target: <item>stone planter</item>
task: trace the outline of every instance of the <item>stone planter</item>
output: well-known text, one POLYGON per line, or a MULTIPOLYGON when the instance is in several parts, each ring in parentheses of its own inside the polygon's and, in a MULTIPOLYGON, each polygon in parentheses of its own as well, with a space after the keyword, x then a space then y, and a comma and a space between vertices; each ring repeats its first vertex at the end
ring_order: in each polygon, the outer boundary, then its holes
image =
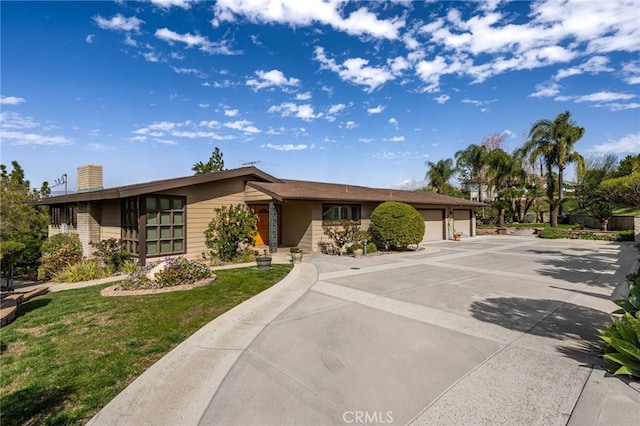
POLYGON ((363 249, 354 249, 353 252, 354 257, 357 258, 358 258, 363 256, 363 249))
POLYGON ((505 227, 498 227, 496 230, 497 234, 502 235, 506 235, 507 233, 507 228, 505 227))
POLYGON ((295 263, 300 263, 302 262, 303 254, 302 252, 293 252, 292 251, 291 256, 292 263, 297 264, 295 263))
POLYGON ((461 239, 461 234, 454 234, 453 237, 454 241, 460 241, 461 239))
POLYGON ((256 257, 257 268, 261 270, 269 269, 271 266, 272 258, 267 256, 256 257))

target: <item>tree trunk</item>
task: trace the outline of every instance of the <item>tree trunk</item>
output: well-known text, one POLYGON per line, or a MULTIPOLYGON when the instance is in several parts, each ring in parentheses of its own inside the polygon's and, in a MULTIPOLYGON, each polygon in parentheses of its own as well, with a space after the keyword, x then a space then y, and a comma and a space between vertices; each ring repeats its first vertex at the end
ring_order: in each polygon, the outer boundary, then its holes
POLYGON ((505 209, 503 208, 499 208, 498 213, 499 214, 498 219, 498 227, 502 228, 503 227, 505 226, 505 209))
MULTIPOLYGON (((564 168, 563 166, 559 166, 558 171, 558 196, 559 200, 563 200, 563 172, 564 168)), ((562 216, 563 212, 563 208, 561 203, 558 210, 558 215, 562 216)))
POLYGON ((550 226, 554 228, 558 228, 558 216, 560 205, 556 205, 558 206, 552 207, 550 209, 550 226))

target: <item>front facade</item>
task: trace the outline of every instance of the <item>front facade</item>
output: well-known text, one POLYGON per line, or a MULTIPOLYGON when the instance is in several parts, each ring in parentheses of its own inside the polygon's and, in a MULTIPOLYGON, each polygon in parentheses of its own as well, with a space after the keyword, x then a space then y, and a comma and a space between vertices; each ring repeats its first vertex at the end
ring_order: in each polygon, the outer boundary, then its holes
POLYGON ((180 255, 200 259, 207 252, 204 233, 214 214, 214 208, 245 203, 258 217, 256 245, 268 246, 270 251, 276 251, 278 247, 298 246, 305 252, 318 252, 318 243, 326 238, 323 227, 344 220, 351 220, 367 230, 371 213, 381 202, 398 201, 410 204, 418 210, 425 220, 426 230, 423 242, 451 239, 454 231, 467 236, 475 236, 475 221, 474 208, 483 205, 477 202, 429 193, 370 188, 357 186, 277 179, 253 167, 248 167, 219 172, 158 181, 109 189, 101 189, 42 199, 37 203, 49 206, 51 215, 49 234, 71 232, 79 235, 86 257, 93 252, 92 243, 111 238, 123 239, 127 250, 142 263, 157 258, 180 255))

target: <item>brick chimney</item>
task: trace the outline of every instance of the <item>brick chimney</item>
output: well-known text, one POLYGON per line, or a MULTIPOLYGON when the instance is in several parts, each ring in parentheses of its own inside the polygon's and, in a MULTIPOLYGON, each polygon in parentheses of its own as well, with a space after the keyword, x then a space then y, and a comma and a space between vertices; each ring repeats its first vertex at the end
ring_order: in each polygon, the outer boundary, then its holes
POLYGON ((85 192, 95 190, 103 189, 103 166, 92 164, 88 164, 77 168, 77 192, 85 192))

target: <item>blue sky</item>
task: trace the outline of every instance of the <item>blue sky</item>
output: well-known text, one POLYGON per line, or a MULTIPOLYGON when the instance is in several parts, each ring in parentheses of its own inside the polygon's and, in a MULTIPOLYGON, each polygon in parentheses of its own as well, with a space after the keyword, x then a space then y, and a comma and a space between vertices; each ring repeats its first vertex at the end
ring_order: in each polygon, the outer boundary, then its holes
POLYGON ((67 174, 70 189, 76 189, 76 167, 89 163, 102 164, 106 187, 190 175, 193 163, 207 160, 216 146, 222 150, 227 169, 250 163, 278 177, 388 187, 424 180, 426 162, 452 157, 455 152, 494 133, 506 134, 505 149, 512 150, 524 141, 532 123, 567 110, 587 132, 575 147, 583 154, 613 152, 621 156, 640 152, 640 9, 636 0, 622 1, 412 2, 355 2, 336 0, 222 0, 215 2, 180 0, 153 0, 149 2, 1 2, 1 161, 8 166, 13 159, 21 163, 33 187, 67 174))

